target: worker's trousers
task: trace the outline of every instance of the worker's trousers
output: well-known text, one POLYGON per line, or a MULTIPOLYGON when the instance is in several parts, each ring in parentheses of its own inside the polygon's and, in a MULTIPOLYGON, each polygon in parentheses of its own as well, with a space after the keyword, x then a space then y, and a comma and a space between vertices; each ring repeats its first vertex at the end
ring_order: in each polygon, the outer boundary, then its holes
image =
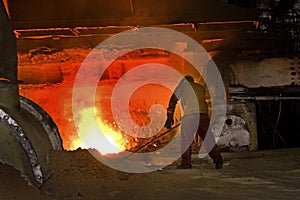
POLYGON ((182 166, 185 167, 189 167, 191 166, 192 144, 194 138, 196 134, 198 134, 202 140, 203 141, 204 141, 202 145, 208 154, 213 160, 214 164, 215 163, 223 164, 223 160, 218 147, 212 133, 207 134, 208 129, 210 124, 210 119, 208 115, 209 114, 202 113, 198 113, 196 114, 192 114, 182 117, 181 124, 181 144, 182 162, 182 166))

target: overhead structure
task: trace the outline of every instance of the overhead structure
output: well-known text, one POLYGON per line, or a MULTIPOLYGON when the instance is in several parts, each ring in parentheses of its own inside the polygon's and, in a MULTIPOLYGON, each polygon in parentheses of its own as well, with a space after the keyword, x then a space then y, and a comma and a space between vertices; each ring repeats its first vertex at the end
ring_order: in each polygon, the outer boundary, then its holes
POLYGON ((62 1, 58 0, 50 0, 52 1, 42 0, 38 1, 34 0, 7 0, 7 2, 13 25, 15 29, 43 28, 72 27, 111 26, 147 26, 163 24, 186 23, 190 23, 230 21, 247 20, 256 19, 258 14, 256 10, 243 8, 237 6, 225 4, 217 0, 191 0, 187 1, 181 0, 166 0, 162 1, 154 0, 112 0, 108 1, 100 0, 66 0, 62 1))

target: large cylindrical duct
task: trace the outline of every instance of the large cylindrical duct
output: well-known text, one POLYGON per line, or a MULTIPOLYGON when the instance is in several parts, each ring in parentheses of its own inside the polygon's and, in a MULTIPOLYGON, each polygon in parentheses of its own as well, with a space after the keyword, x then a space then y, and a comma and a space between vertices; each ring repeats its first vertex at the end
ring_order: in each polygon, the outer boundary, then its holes
POLYGON ((7 164, 11 165, 15 168, 27 179, 29 183, 38 187, 42 185, 51 172, 48 167, 49 159, 49 153, 53 150, 63 150, 62 141, 56 126, 49 115, 41 108, 30 100, 23 97, 19 97, 15 87, 2 86, 0 88, 1 97, 0 110, 0 161, 7 164), (12 104, 16 99, 20 99, 20 104, 16 103, 12 104))
POLYGON ((17 69, 16 39, 7 14, 3 1, 0 0, 0 162, 11 165, 15 168, 32 184, 38 187, 42 185, 51 172, 48 168, 50 150, 63 150, 62 142, 56 126, 49 115, 39 106, 28 99, 19 96, 17 69))

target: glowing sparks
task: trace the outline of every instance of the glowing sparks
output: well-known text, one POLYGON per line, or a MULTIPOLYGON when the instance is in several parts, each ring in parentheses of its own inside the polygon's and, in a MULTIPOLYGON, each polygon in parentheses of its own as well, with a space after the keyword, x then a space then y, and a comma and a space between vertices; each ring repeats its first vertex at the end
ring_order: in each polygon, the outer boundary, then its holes
MULTIPOLYGON (((79 114, 79 121, 77 129, 79 138, 80 138, 80 142, 79 147, 84 148, 93 148, 99 151, 101 154, 118 153, 126 149, 126 140, 122 136, 121 132, 116 131, 112 129, 109 125, 105 124, 101 121, 95 115, 95 110, 92 108, 84 108, 79 114)), ((79 143, 75 140, 74 142, 79 143)))

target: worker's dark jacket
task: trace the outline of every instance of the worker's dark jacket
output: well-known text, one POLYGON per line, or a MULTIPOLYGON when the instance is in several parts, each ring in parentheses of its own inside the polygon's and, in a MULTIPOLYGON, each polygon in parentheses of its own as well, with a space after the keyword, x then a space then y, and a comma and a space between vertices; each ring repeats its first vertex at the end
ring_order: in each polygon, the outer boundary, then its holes
POLYGON ((168 112, 174 112, 177 101, 180 100, 181 101, 181 105, 184 112, 184 115, 187 115, 199 113, 208 113, 208 108, 207 104, 205 100, 205 88, 201 85, 197 83, 191 82, 186 81, 188 80, 182 80, 176 88, 171 98, 169 103, 168 112))

